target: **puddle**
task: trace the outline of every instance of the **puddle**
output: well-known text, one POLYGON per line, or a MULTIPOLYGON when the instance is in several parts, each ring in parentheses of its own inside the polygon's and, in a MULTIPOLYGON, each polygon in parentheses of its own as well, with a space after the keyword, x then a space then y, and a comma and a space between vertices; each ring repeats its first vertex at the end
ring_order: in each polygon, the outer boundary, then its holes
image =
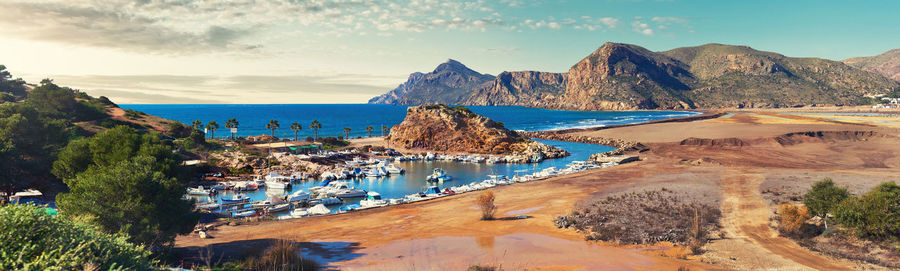
POLYGON ((532 269, 540 267, 568 267, 572 269, 595 270, 638 270, 647 269, 653 266, 653 261, 634 249, 618 248, 592 244, 581 241, 573 241, 532 233, 517 233, 503 236, 473 237, 468 236, 460 237, 445 236, 435 238, 398 241, 380 246, 362 249, 356 252, 363 255, 355 259, 335 264, 342 270, 465 270, 473 264, 483 264, 495 266, 502 265, 504 270, 513 270, 532 269))
POLYGON ((524 209, 509 211, 502 214, 504 215, 511 215, 513 216, 525 214, 544 208, 543 206, 537 206, 539 207, 533 207, 524 209))

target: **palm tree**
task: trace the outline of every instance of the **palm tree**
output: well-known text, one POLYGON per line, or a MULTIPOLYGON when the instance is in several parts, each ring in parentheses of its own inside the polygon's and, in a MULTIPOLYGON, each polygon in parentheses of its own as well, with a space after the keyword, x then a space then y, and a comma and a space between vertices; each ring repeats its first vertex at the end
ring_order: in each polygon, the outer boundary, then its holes
POLYGON ((315 120, 310 124, 309 128, 314 129, 314 141, 317 140, 318 140, 318 134, 317 136, 318 130, 322 128, 322 124, 317 120, 315 120))
POLYGON ((274 138, 274 131, 278 129, 280 126, 277 120, 270 120, 270 121, 266 126, 266 128, 272 131, 272 135, 274 138))
POLYGON ((191 127, 195 130, 199 131, 203 126, 202 122, 198 120, 196 120, 191 123, 191 127))
POLYGON ((382 125, 381 127, 382 133, 382 137, 386 136, 385 135, 385 134, 389 134, 390 128, 386 126, 382 125))
POLYGON ((301 129, 302 131, 302 125, 298 124, 297 122, 294 122, 290 125, 290 129, 294 131, 295 132, 295 136, 294 141, 297 141, 298 139, 298 134, 301 129))
POLYGON ((350 139, 349 137, 350 131, 351 133, 351 128, 347 127, 345 127, 344 130, 345 136, 345 140, 349 140, 350 139))
POLYGON ((214 138, 214 133, 219 127, 219 126, 216 121, 208 121, 210 122, 206 125, 206 129, 209 131, 210 135, 210 138, 214 138))
MULTIPOLYGON (((239 124, 238 121, 234 118, 233 118, 226 121, 225 127, 230 129, 233 128, 237 129, 239 124)), ((234 139, 234 134, 235 133, 231 132, 231 138, 234 139)))
POLYGON ((368 133, 368 137, 369 137, 373 136, 371 135, 374 130, 373 126, 369 126, 365 128, 368 133))

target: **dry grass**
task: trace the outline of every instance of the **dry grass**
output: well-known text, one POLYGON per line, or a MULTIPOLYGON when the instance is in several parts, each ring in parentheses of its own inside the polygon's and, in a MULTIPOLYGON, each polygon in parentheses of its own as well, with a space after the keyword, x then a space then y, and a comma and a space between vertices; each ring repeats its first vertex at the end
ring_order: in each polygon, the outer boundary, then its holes
POLYGON ((781 204, 778 209, 778 213, 780 214, 780 231, 785 234, 797 234, 803 225, 809 218, 809 212, 806 206, 801 206, 790 204, 781 204))
POLYGON ((492 191, 488 190, 479 195, 476 201, 477 204, 480 208, 482 213, 481 220, 493 220, 496 212, 496 207, 494 203, 495 197, 492 191))
POLYGON ((294 242, 287 240, 278 240, 268 249, 258 256, 249 258, 243 263, 245 270, 263 270, 306 271, 319 270, 320 268, 317 262, 303 259, 300 255, 298 246, 294 242))

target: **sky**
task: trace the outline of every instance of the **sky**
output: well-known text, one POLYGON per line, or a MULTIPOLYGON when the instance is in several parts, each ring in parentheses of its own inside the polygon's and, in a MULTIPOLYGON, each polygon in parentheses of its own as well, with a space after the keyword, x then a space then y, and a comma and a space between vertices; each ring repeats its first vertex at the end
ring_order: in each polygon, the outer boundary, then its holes
POLYGON ((750 1, 620 0, 552 1, 502 0, 493 1, 381 0, 252 0, 234 1, 210 0, 0 0, 0 61, 13 75, 34 83, 43 78, 124 104, 147 103, 362 103, 399 85, 414 71, 428 72, 450 57, 481 73, 497 74, 503 71, 531 70, 563 72, 606 42, 633 43, 655 51, 713 43, 743 45, 796 57, 816 57, 836 60, 877 54, 900 47, 900 21, 896 16, 900 1, 750 1))

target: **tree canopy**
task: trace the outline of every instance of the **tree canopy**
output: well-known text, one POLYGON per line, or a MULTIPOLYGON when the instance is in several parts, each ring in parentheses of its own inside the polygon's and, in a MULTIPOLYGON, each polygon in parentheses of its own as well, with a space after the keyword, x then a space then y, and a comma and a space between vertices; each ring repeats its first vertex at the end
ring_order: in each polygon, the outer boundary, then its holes
POLYGON ((150 253, 141 247, 129 243, 124 235, 103 233, 96 226, 62 215, 50 216, 40 207, 28 205, 9 205, 0 208, 0 236, 0 270, 90 270, 89 266, 95 267, 99 270, 153 270, 153 262, 150 258, 150 253))
POLYGON ((43 117, 33 105, 18 103, 0 105, 0 187, 7 195, 26 187, 45 188, 59 182, 48 173, 59 149, 67 142, 69 135, 66 131, 67 122, 63 120, 43 117))
POLYGON ((803 201, 809 210, 813 215, 825 218, 827 214, 833 210, 841 201, 848 197, 849 194, 846 188, 839 187, 835 186, 833 181, 829 178, 827 178, 814 184, 810 190, 803 197, 803 201))
POLYGON ((6 93, 15 100, 15 97, 22 97, 26 95, 25 88, 25 81, 19 78, 13 79, 11 74, 6 70, 6 66, 0 64, 0 94, 6 93))
POLYGON ((133 242, 152 246, 169 244, 176 234, 189 232, 196 223, 199 217, 191 211, 192 202, 181 199, 185 192, 185 185, 175 177, 186 178, 187 173, 181 170, 179 157, 173 153, 171 147, 163 142, 156 133, 140 133, 126 126, 119 126, 93 137, 75 140, 59 153, 59 159, 53 164, 53 173, 64 180, 71 191, 57 195, 57 204, 63 212, 72 215, 89 215, 106 232, 126 232, 133 242))
POLYGON ((836 221, 846 226, 851 227, 856 229, 858 235, 871 238, 878 239, 890 238, 896 240, 900 240, 900 185, 892 182, 885 182, 874 188, 871 191, 860 197, 852 197, 845 200, 835 208, 834 213, 836 221))

